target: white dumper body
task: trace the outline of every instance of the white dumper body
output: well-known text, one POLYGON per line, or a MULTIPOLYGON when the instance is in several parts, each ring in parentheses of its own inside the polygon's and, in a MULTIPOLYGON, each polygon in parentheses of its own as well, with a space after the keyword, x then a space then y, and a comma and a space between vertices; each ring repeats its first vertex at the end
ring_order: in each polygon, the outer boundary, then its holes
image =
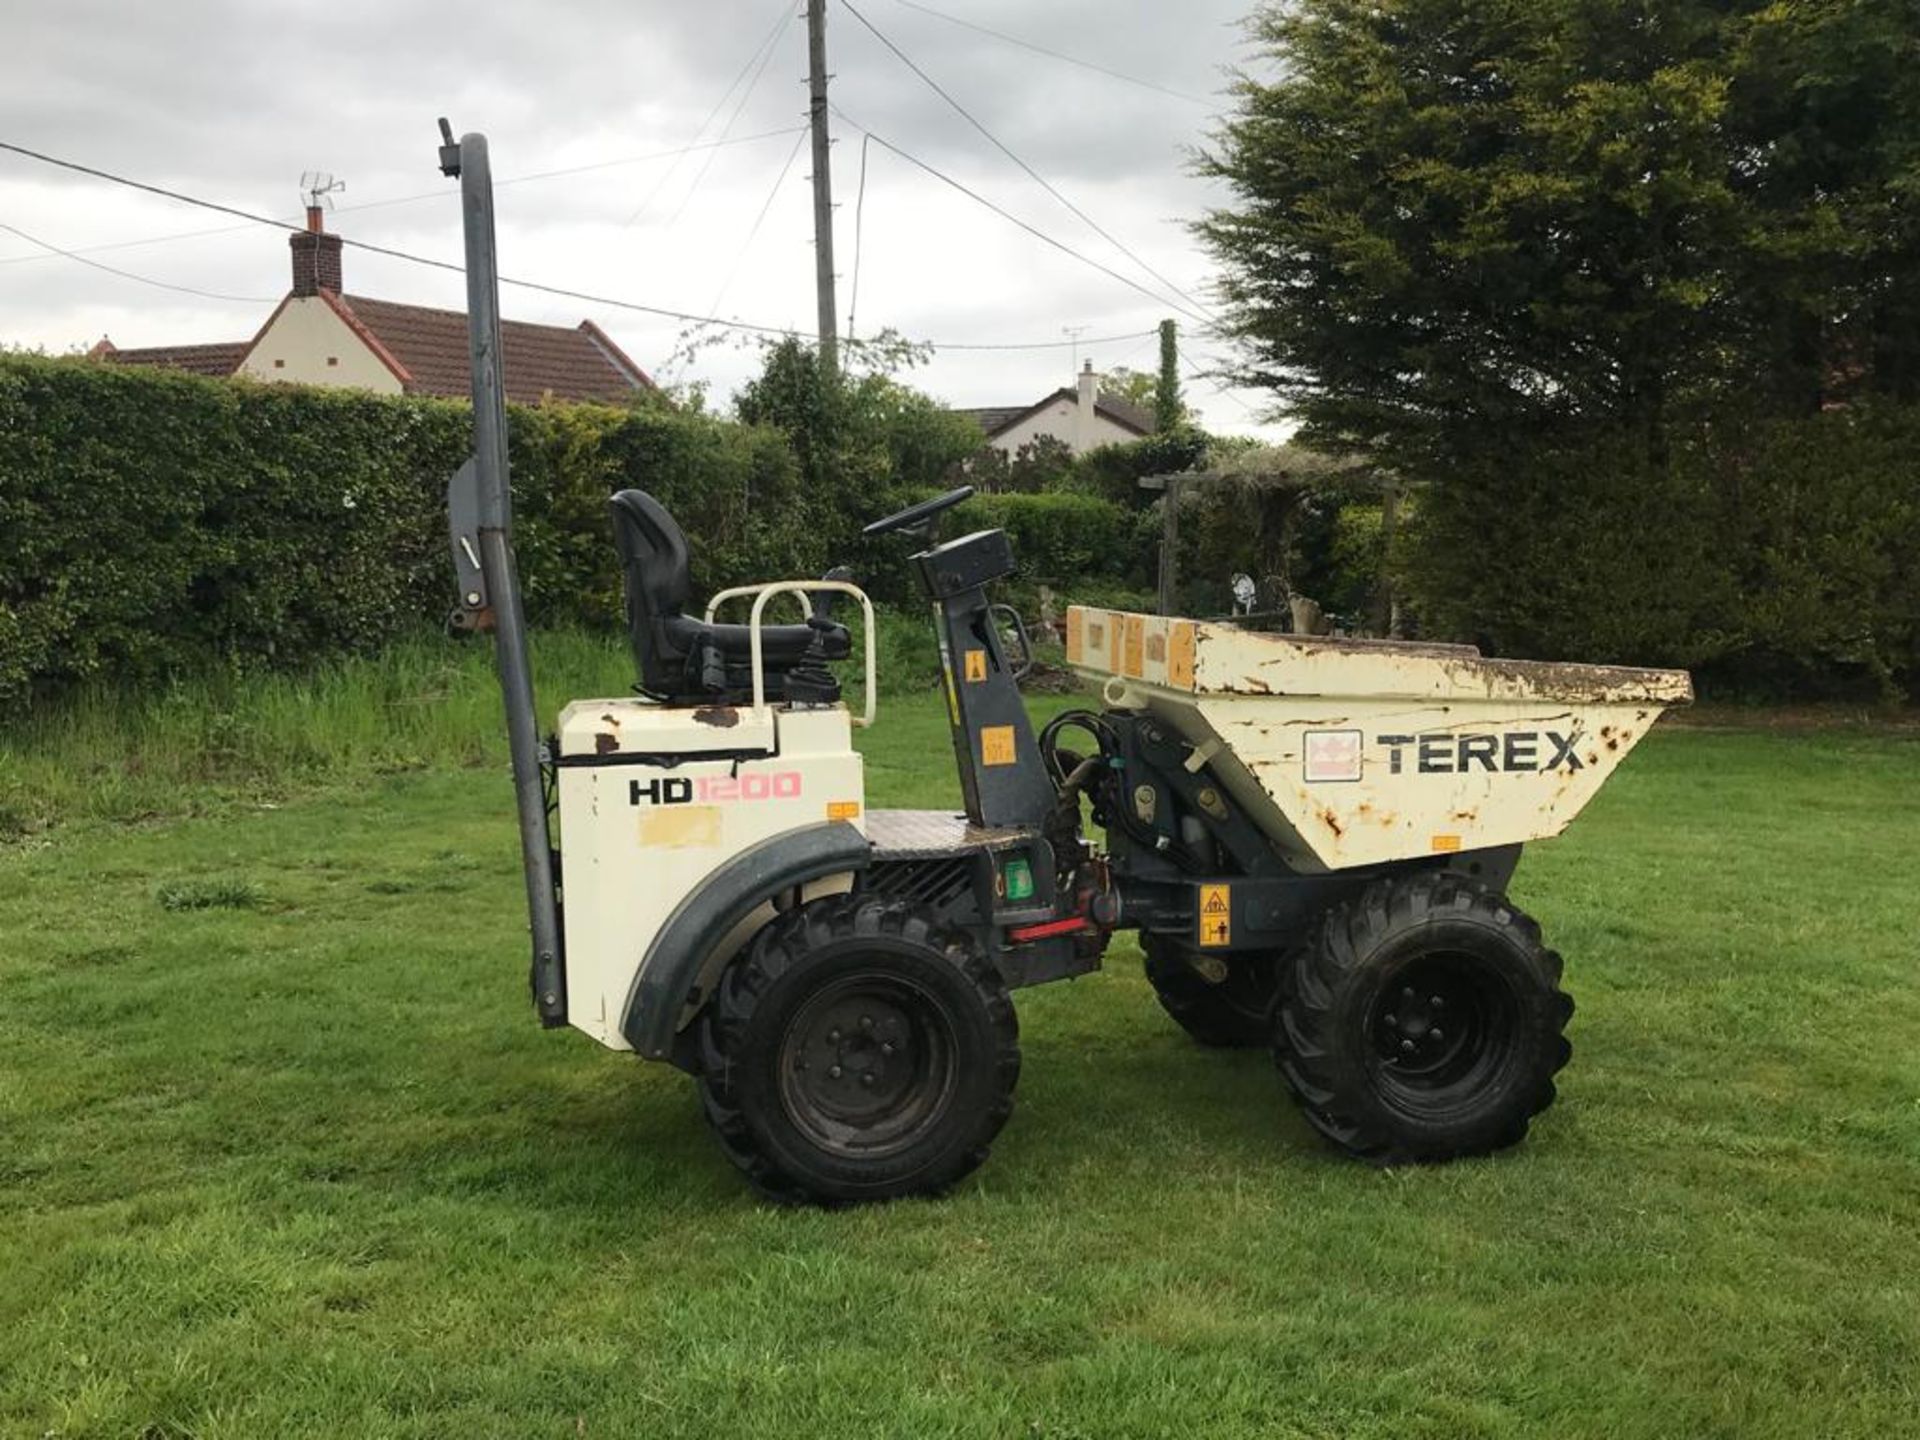
POLYGON ((1693 687, 1686 672, 1485 658, 1473 647, 1273 634, 1217 623, 1073 606, 1067 622, 1067 661, 1078 673, 1103 683, 1109 705, 1147 711, 1185 738, 1297 871, 1318 872, 1527 842, 1560 834, 1667 707, 1691 703, 1693 687))

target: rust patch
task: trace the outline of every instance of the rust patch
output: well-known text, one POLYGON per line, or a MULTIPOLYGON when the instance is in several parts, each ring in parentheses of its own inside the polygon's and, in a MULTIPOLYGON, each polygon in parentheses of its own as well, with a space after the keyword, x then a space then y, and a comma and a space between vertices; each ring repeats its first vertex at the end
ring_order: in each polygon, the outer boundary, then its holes
POLYGON ((1319 811, 1319 815, 1336 840, 1342 837, 1344 833, 1344 828, 1332 810, 1323 806, 1319 811))
POLYGON ((617 751, 620 746, 620 740, 616 734, 602 732, 596 734, 594 739, 596 753, 603 755, 617 751))
POLYGON ((1121 616, 1121 663, 1118 667, 1123 675, 1132 678, 1141 678, 1143 674, 1144 644, 1144 617, 1129 614, 1121 616))
POLYGON ((620 723, 618 719, 614 714, 607 712, 602 715, 602 722, 618 729, 620 723))
POLYGON ((719 706, 696 708, 692 713, 692 719, 697 723, 718 728, 732 728, 740 723, 739 711, 731 707, 719 706))
POLYGON ((1145 640, 1145 656, 1149 663, 1158 664, 1166 660, 1167 646, 1165 635, 1159 631, 1147 636, 1145 640))
POLYGON ((1069 607, 1067 624, 1066 647, 1067 659, 1070 664, 1078 664, 1083 661, 1085 641, 1084 637, 1085 627, 1084 612, 1078 607, 1069 607))

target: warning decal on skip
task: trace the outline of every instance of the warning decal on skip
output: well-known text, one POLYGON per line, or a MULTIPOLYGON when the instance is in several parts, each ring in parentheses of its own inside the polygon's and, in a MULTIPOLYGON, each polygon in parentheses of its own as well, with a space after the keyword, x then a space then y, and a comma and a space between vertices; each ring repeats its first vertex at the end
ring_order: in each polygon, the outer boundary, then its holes
POLYGON ((1207 947, 1227 946, 1231 943, 1230 890, 1229 884, 1204 884, 1199 887, 1199 945, 1207 947))

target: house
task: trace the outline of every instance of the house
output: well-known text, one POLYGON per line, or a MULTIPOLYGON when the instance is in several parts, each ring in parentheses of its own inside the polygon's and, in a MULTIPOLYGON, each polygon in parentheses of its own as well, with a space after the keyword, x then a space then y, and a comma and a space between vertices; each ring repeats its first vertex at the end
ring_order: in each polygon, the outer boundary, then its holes
POLYGON ((1134 441, 1152 433, 1155 427, 1153 413, 1126 401, 1099 395, 1097 377, 1089 360, 1078 376, 1076 388, 1062 388, 1027 406, 966 409, 956 412, 974 418, 986 433, 988 444, 1012 457, 1044 435, 1065 444, 1076 457, 1102 445, 1134 441))
MULTIPOLYGON (((470 394, 467 318, 465 313, 346 294, 343 286, 342 237, 324 230, 320 209, 309 206, 306 230, 291 234, 292 288, 250 341, 121 349, 104 337, 89 354, 105 363, 175 368, 203 375, 359 388, 384 393, 467 398, 470 394)), ((546 399, 619 404, 654 386, 648 376, 592 321, 583 319, 576 328, 502 321, 502 369, 508 399, 522 404, 546 399)))

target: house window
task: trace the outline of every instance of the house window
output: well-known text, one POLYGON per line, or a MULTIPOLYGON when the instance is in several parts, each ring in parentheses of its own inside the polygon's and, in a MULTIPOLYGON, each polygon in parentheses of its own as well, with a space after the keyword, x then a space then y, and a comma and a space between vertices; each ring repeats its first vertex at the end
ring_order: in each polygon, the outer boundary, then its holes
POLYGON ((339 361, 337 356, 328 356, 326 362, 329 367, 333 367, 338 365, 339 361))
POLYGON ((275 369, 284 368, 286 363, 284 358, 277 358, 273 361, 275 369))

